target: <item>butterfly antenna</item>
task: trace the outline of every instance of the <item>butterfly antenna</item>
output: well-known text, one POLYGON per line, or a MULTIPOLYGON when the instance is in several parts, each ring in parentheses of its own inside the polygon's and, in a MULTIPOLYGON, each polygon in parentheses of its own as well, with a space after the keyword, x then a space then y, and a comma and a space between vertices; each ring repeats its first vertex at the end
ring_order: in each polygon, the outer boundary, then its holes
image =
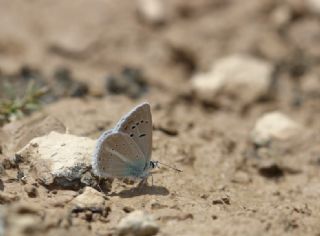
POLYGON ((182 170, 178 169, 167 164, 165 164, 161 162, 157 161, 159 164, 163 165, 172 169, 178 172, 182 172, 182 170))

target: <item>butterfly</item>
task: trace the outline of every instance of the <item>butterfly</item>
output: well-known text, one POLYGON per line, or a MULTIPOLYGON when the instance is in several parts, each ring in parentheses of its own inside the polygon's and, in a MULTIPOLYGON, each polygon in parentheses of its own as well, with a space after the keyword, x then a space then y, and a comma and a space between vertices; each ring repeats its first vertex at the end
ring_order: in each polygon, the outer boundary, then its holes
POLYGON ((149 103, 142 103, 129 112, 128 114, 121 118, 114 128, 103 133, 98 139, 92 161, 92 166, 93 172, 98 176, 105 177, 131 178, 135 179, 139 178, 145 180, 150 174, 150 170, 158 167, 158 161, 151 161, 152 143, 152 117, 149 103))

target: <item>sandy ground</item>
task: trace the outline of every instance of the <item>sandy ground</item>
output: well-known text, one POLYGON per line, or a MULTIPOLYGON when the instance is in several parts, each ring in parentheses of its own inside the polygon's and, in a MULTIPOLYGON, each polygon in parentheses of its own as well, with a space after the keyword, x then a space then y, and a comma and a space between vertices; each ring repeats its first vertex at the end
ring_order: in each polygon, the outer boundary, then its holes
POLYGON ((12 153, 18 151, 19 141, 26 144, 29 131, 48 115, 55 117, 74 135, 96 138, 105 130, 112 128, 121 116, 144 100, 151 104, 153 119, 153 159, 172 165, 183 170, 180 174, 164 167, 154 172, 154 185, 135 190, 133 184, 114 180, 111 188, 104 192, 105 203, 101 206, 102 212, 87 210, 74 212, 71 201, 83 191, 84 186, 73 189, 42 185, 27 163, 11 164, 9 152, 1 151, 0 212, 4 222, 0 227, 0 236, 4 228, 11 235, 113 235, 120 219, 133 210, 143 210, 154 216, 159 226, 159 235, 320 235, 320 182, 319 129, 320 93, 319 66, 320 44, 320 11, 303 1, 291 0, 281 2, 270 0, 225 1, 219 0, 184 1, 180 0, 164 1, 167 10, 164 24, 154 26, 141 19, 137 12, 137 2, 104 0, 84 1, 0 1, 0 63, 1 79, 21 74, 21 68, 26 67, 36 71, 48 84, 52 83, 55 72, 62 67, 71 71, 74 80, 84 83, 88 88, 86 95, 76 99, 68 95, 58 96, 40 110, 18 121, 5 125, 0 133, 0 144, 3 150, 9 146, 12 153), (232 53, 246 53, 266 60, 275 66, 274 81, 270 98, 241 106, 237 102, 226 107, 203 103, 191 94, 189 81, 194 72, 207 70, 216 59, 232 53), (278 109, 303 126, 303 133, 292 140, 273 144, 269 147, 257 148, 250 140, 250 134, 257 120, 262 114, 278 109), (136 100, 124 95, 110 95, 105 88, 105 78, 109 75, 119 76, 124 67, 137 68, 142 71, 147 90, 136 100), (27 182, 21 179, 21 170, 27 170, 23 174, 30 177, 27 182), (311 76, 317 77, 315 85, 308 85, 311 76))

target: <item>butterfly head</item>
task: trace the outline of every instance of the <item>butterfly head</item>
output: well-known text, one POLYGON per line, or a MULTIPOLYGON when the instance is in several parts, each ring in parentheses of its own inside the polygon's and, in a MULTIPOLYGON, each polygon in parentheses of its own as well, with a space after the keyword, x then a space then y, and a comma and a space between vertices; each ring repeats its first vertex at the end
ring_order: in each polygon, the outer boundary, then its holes
POLYGON ((157 168, 161 168, 159 166, 159 162, 157 161, 150 161, 149 165, 150 167, 148 168, 152 169, 157 168))

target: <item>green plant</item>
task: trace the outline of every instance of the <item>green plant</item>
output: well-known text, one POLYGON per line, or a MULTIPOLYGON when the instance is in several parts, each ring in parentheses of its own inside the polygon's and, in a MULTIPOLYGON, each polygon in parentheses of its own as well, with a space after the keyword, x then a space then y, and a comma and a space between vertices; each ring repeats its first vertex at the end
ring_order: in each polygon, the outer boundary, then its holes
POLYGON ((6 123, 20 118, 40 108, 40 98, 46 93, 48 89, 46 87, 38 88, 35 84, 33 80, 28 83, 25 95, 21 98, 16 96, 15 90, 12 85, 8 83, 4 83, 3 88, 6 96, 0 102, 0 126, 6 123))

